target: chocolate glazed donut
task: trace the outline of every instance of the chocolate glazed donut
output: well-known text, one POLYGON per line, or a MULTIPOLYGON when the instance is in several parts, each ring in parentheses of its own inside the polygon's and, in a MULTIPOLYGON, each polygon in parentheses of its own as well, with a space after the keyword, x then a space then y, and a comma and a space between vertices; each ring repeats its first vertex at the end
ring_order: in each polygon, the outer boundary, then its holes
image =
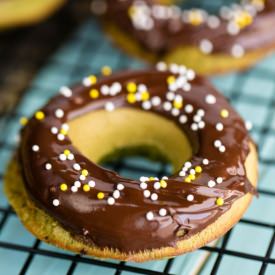
MULTIPOLYGON (((126 72, 104 78, 100 81, 93 75, 85 78, 82 83, 71 88, 62 87, 59 95, 53 98, 43 109, 39 110, 23 129, 18 160, 27 195, 37 208, 42 210, 84 247, 82 252, 96 256, 141 261, 170 256, 193 250, 226 232, 242 215, 255 191, 256 182, 251 183, 248 178, 246 162, 250 154, 254 153, 253 172, 253 181, 256 181, 256 157, 255 148, 248 134, 244 122, 224 98, 203 78, 195 75, 194 71, 174 65, 168 69, 165 64, 159 63, 156 70, 126 72), (159 137, 172 141, 175 152, 166 152, 177 171, 173 176, 160 178, 145 176, 137 180, 128 179, 100 166, 87 157, 85 145, 75 146, 73 140, 78 136, 84 144, 86 139, 95 138, 104 149, 104 137, 99 133, 113 127, 117 116, 120 122, 115 125, 128 125, 129 129, 119 129, 138 141, 139 125, 148 125, 153 128, 142 129, 141 139, 149 140, 151 131, 159 131, 159 137), (238 206, 242 211, 238 214, 234 212, 235 218, 225 220, 223 229, 183 249, 181 245, 202 232, 232 209, 234 204, 249 195, 249 200, 238 206), (181 148, 184 144, 181 140, 187 134, 190 149, 181 148), (73 130, 86 115, 86 126, 73 130), (182 163, 182 154, 189 150, 189 158, 182 163), (94 114, 101 117, 100 123, 92 120, 94 114), (167 129, 162 137, 162 128, 167 129)), ((114 140, 119 143, 122 137, 108 136, 106 146, 114 140)), ((56 242, 59 246, 74 250, 73 245, 56 242)), ((51 235, 47 237, 50 242, 56 233, 53 229, 51 235)), ((153 143, 157 143, 158 136, 154 136, 153 143)), ((91 155, 98 149, 91 147, 91 155)), ((6 181, 6 190, 10 189, 6 181)), ((126 143, 131 145, 131 138, 126 143)))
POLYGON ((114 0, 106 0, 104 5, 93 4, 93 12, 102 14, 108 31, 116 42, 130 52, 150 60, 160 59, 172 63, 181 63, 190 67, 191 66, 198 72, 209 74, 248 67, 275 47, 275 34, 272 29, 275 24, 275 2, 271 0, 244 0, 237 4, 227 7, 222 5, 218 15, 213 15, 202 9, 181 10, 177 5, 161 5, 157 0, 130 0, 124 1, 114 0), (219 58, 214 60, 209 57, 219 58))

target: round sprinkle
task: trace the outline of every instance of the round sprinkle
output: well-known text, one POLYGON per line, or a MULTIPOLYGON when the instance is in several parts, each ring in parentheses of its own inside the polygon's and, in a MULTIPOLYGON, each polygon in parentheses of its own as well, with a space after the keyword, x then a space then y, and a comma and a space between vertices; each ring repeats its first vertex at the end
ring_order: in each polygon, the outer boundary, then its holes
POLYGON ((100 89, 101 93, 104 95, 108 95, 110 93, 110 89, 107 85, 103 85, 100 89))
POLYGON ((194 79, 196 75, 194 71, 190 69, 188 69, 186 73, 186 76, 188 80, 193 80, 194 79))
POLYGON ((203 109, 199 109, 197 112, 197 115, 201 117, 203 117, 205 115, 205 111, 203 109))
POLYGON ((201 39, 200 45, 200 49, 203 53, 208 54, 210 54, 213 50, 213 45, 211 41, 207 39, 203 39, 202 41, 201 39))
POLYGON ((115 201, 116 200, 112 197, 109 197, 107 201, 108 204, 110 205, 114 205, 115 201))
POLYGON ((155 182, 154 185, 154 189, 158 190, 159 188, 160 190, 161 184, 160 186, 160 182, 155 182))
POLYGON ((71 97, 72 95, 72 90, 69 88, 65 86, 62 86, 59 91, 60 91, 61 94, 66 97, 71 97))
POLYGON ((154 192, 151 196, 151 200, 154 201, 156 201, 158 199, 158 195, 155 193, 154 192))
POLYGON ((164 102, 163 107, 165 111, 170 111, 172 108, 172 104, 169 102, 164 102))
POLYGON ((224 203, 224 202, 223 198, 219 197, 218 199, 217 197, 216 203, 218 206, 222 206, 224 203))
POLYGON ((51 170, 52 169, 52 165, 50 163, 46 163, 45 166, 46 171, 47 170, 51 170))
POLYGON ((146 101, 142 103, 142 108, 146 110, 150 109, 151 107, 151 102, 150 101, 146 101))
POLYGON ((120 191, 119 190, 115 190, 113 193, 113 197, 116 199, 118 199, 120 196, 120 191))
POLYGON ((202 167, 200 166, 196 166, 195 169, 196 174, 197 173, 201 173, 202 171, 202 167))
POLYGON ((187 168, 191 168, 192 166, 191 162, 187 161, 189 162, 185 162, 184 166, 187 168))
POLYGON ((220 113, 221 117, 223 118, 227 118, 229 115, 229 111, 226 109, 222 109, 220 113))
POLYGON ((208 187, 212 188, 213 187, 216 185, 215 181, 211 180, 209 181, 208 182, 208 187))
POLYGON ((148 181, 150 179, 148 177, 142 176, 141 178, 140 176, 140 181, 143 182, 148 181))
POLYGON ((202 116, 196 115, 193 117, 194 122, 198 122, 197 123, 201 121, 202 118, 200 117, 202 116))
POLYGON ((146 217, 147 220, 149 221, 153 220, 154 216, 153 212, 152 211, 148 211, 150 212, 147 212, 146 217))
POLYGON ((59 158, 61 161, 65 161, 67 158, 65 154, 61 154, 60 153, 59 158))
POLYGON ((65 135, 61 134, 58 134, 57 137, 58 140, 63 141, 65 139, 65 135))
POLYGON ((185 112, 188 113, 192 113, 194 108, 193 107, 191 104, 187 104, 185 107, 185 112))
POLYGON ((236 58, 240 58, 244 56, 245 52, 244 48, 240 45, 239 44, 235 44, 235 46, 234 44, 231 50, 232 56, 236 58))
POLYGON ((76 186, 72 186, 71 189, 71 191, 75 193, 76 191, 77 193, 78 189, 76 186))
POLYGON ((143 195, 144 193, 144 197, 149 198, 151 194, 152 193, 148 190, 144 190, 143 195))
POLYGON ((147 189, 147 184, 145 182, 141 182, 140 187, 142 189, 147 189))
POLYGON ((71 153, 70 153, 67 158, 69 159, 67 160, 73 160, 74 159, 74 155, 71 153))
POLYGON ((82 175, 81 176, 80 174, 79 179, 82 181, 86 180, 86 176, 82 175))
POLYGON ((191 202, 192 201, 194 200, 194 195, 190 194, 187 196, 187 200, 191 202))
POLYGON ((84 184, 86 185, 83 185, 83 191, 85 192, 89 192, 90 190, 90 186, 88 184, 84 184))
POLYGON ((89 94, 92 99, 95 99, 99 97, 99 91, 97 89, 94 89, 90 90, 89 94))
POLYGON ((174 109, 176 108, 172 109, 172 112, 171 112, 173 116, 178 116, 180 114, 180 110, 178 109, 174 109))
POLYGON ((32 149, 34 152, 38 152, 40 148, 39 147, 38 145, 34 145, 33 144, 32 149))
POLYGON ((131 93, 127 95, 127 102, 131 104, 135 103, 136 101, 136 95, 131 93))
POLYGON ((26 117, 21 117, 20 119, 20 123, 23 127, 24 126, 27 124, 28 120, 26 117))
POLYGON ((205 122, 204 121, 200 121, 198 124, 198 128, 201 129, 205 128, 205 122))
POLYGON ((97 79, 95 75, 91 75, 89 76, 84 78, 83 81, 83 85, 87 87, 88 87, 95 84, 97 81, 97 79))
POLYGON ((107 76, 111 75, 112 74, 112 70, 111 67, 107 66, 103 66, 101 70, 102 75, 107 76))
POLYGON ((122 190, 126 187, 122 184, 120 182, 117 186, 117 189, 121 191, 122 190))
POLYGON ((223 145, 219 147, 219 151, 223 153, 224 152, 226 151, 225 145, 224 147, 223 145))
POLYGON ((87 176, 88 176, 89 173, 87 169, 83 169, 81 172, 82 175, 87 176))
POLYGON ((96 182, 92 180, 88 182, 88 185, 92 188, 94 188, 96 184, 94 183, 96 182))
POLYGON ((209 160, 207 159, 203 159, 202 163, 205 165, 208 165, 209 164, 209 160))
POLYGON ((180 171, 179 176, 183 177, 186 176, 186 172, 184 171, 180 171))
POLYGON ((129 93, 135 93, 137 91, 137 87, 136 83, 132 82, 130 82, 128 83, 126 88, 129 93))
POLYGON ((216 129, 217 131, 221 131, 225 128, 224 127, 222 123, 217 123, 216 125, 216 129))
POLYGON ((223 182, 223 178, 222 177, 218 177, 216 180, 217 183, 220 184, 223 182))
POLYGON ((198 128, 198 124, 194 123, 191 124, 191 128, 193 131, 197 131, 199 127, 198 128))
POLYGON ((168 92, 166 95, 166 98, 171 101, 174 100, 175 96, 176 95, 172 92, 168 92))
POLYGON ((216 97, 210 94, 206 96, 205 99, 206 103, 211 104, 215 104, 216 102, 216 97))
POLYGON ((221 141, 219 140, 215 140, 214 142, 214 146, 217 148, 221 147, 222 145, 221 141))
POLYGON ((246 128, 248 131, 252 130, 253 126, 252 122, 250 121, 246 121, 245 124, 246 128))
POLYGON ((105 195, 103 192, 99 192, 97 195, 97 198, 100 200, 104 199, 105 195))
POLYGON ((176 79, 175 76, 172 75, 167 78, 167 83, 170 85, 174 83, 175 83, 176 79))
POLYGON ((77 163, 76 162, 73 166, 74 170, 79 171, 80 171, 81 168, 79 164, 77 163))
POLYGON ((162 207, 159 211, 159 215, 163 217, 167 215, 167 210, 163 208, 162 207))
POLYGON ((166 188, 167 187, 167 183, 163 178, 160 182, 161 189, 162 188, 166 188))
POLYGON ((58 108, 55 112, 55 116, 58 118, 62 118, 64 115, 64 111, 63 110, 59 108, 59 110, 58 108))
POLYGON ((159 106, 161 102, 161 101, 160 97, 156 96, 154 96, 151 101, 153 106, 159 106))
POLYGON ((68 187, 66 183, 62 183, 60 186, 60 190, 63 191, 67 191, 68 189, 68 187))
POLYGON ((45 116, 44 112, 40 111, 37 111, 35 114, 35 118, 38 120, 42 120, 46 117, 45 116))
POLYGON ((156 65, 156 69, 159 71, 163 71, 167 70, 167 66, 166 63, 161 61, 162 62, 158 62, 156 65))
POLYGON ((195 169, 190 169, 189 173, 192 175, 195 175, 196 173, 195 169))
POLYGON ((196 180, 194 179, 196 178, 194 174, 190 174, 188 177, 192 180, 196 180))
POLYGON ((58 128, 56 127, 51 127, 51 133, 53 134, 57 134, 58 132, 58 128))
POLYGON ((74 187, 75 186, 78 188, 80 188, 81 185, 80 181, 75 181, 74 183, 74 187))
POLYGON ((56 207, 60 205, 60 201, 58 199, 54 199, 53 201, 53 205, 56 206, 56 207))
POLYGON ((186 115, 182 115, 179 117, 179 121, 181 124, 185 124, 186 123, 188 119, 186 115))
POLYGON ((107 102, 105 105, 105 109, 110 112, 114 110, 115 108, 114 104, 111 102, 107 102))

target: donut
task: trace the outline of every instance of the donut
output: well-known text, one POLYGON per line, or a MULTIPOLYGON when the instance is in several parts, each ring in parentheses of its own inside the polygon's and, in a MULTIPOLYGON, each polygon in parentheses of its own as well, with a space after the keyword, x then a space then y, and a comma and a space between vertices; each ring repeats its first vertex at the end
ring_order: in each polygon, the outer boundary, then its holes
MULTIPOLYGON (((22 129, 19 150, 9 165, 5 178, 5 192, 11 204, 26 227, 40 239, 65 249, 97 257, 140 262, 174 256, 194 250, 225 234, 242 216, 256 192, 257 172, 257 153, 255 145, 249 135, 246 124, 220 93, 204 78, 195 74, 193 70, 177 64, 169 67, 164 63, 159 63, 156 68, 137 71, 127 71, 106 76, 99 79, 94 75, 86 76, 82 82, 70 88, 66 86, 60 88, 60 94, 52 99, 29 120, 22 118, 21 122, 25 125, 22 129), (136 180, 122 177, 118 174, 99 165, 104 157, 116 152, 124 148, 126 154, 134 149, 136 153, 140 149, 155 156, 163 156, 173 164, 174 173, 159 178, 152 175, 145 175, 136 180)), ((103 74, 110 74, 111 69, 105 66, 103 74)))
POLYGON ((0 1, 0 30, 14 27, 30 25, 39 22, 43 20, 59 8, 65 3, 65 0, 27 0, 23 1, 19 0, 9 0, 7 1, 0 1))
POLYGON ((105 0, 100 4, 95 0, 95 4, 92 7, 94 13, 99 14, 103 20, 106 31, 118 45, 130 53, 151 62, 162 60, 167 63, 183 64, 193 69, 200 74, 212 74, 244 69, 249 67, 274 49, 275 45, 275 34, 272 29, 275 24, 275 3, 271 0, 243 0, 238 4, 232 4, 232 6, 221 6, 218 15, 209 14, 206 10, 196 8, 190 9, 182 9, 177 5, 162 5, 158 0, 105 0))

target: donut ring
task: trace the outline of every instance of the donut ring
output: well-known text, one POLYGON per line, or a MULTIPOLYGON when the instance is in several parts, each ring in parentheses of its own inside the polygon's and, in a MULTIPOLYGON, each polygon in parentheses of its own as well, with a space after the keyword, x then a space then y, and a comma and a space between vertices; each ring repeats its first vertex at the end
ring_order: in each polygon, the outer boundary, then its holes
POLYGON ((0 1, 0 30, 19 26, 23 26, 30 25, 34 23, 39 22, 46 18, 64 4, 65 0, 27 0, 23 1, 19 0, 11 0, 7 1, 0 1))
POLYGON ((125 1, 113 0, 107 0, 99 5, 98 0, 94 0, 93 11, 103 16, 105 29, 109 33, 116 43, 128 52, 153 62, 161 60, 167 63, 183 64, 202 74, 212 74, 248 68, 275 48, 275 35, 271 27, 275 25, 275 3, 271 0, 242 0, 240 5, 235 4, 229 7, 221 7, 219 16, 209 14, 204 10, 200 9, 182 10, 176 5, 162 5, 156 0, 129 0, 125 1))
POLYGON ((173 256, 199 248, 214 239, 221 236, 239 220, 248 206, 255 191, 257 176, 257 154, 243 121, 224 98, 203 78, 195 75, 193 71, 181 66, 172 66, 168 71, 165 64, 161 63, 156 67, 162 71, 152 70, 123 73, 104 78, 99 83, 94 75, 84 78, 83 83, 72 88, 62 87, 59 95, 52 99, 43 109, 39 110, 23 129, 21 142, 18 155, 11 163, 5 179, 5 191, 15 210, 27 228, 39 238, 61 247, 74 251, 99 257, 136 261, 144 261, 173 256), (111 151, 125 147, 133 148, 139 145, 153 147, 168 157, 175 167, 176 173, 170 177, 157 178, 144 176, 137 180, 126 179, 114 172, 94 164, 111 151))

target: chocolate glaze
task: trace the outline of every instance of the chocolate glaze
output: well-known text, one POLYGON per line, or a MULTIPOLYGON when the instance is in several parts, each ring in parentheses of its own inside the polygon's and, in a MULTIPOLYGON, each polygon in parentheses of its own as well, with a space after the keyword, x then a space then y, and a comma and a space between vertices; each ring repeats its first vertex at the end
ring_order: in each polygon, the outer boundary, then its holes
MULTIPOLYGON (((153 107, 150 111, 173 121, 184 131, 190 128, 191 121, 195 111, 199 108, 205 109, 205 128, 195 132, 189 131, 191 137, 196 139, 199 145, 191 160, 192 165, 199 165, 203 166, 203 171, 193 183, 185 183, 184 178, 176 174, 167 180, 168 187, 154 191, 159 197, 156 202, 144 197, 138 181, 124 178, 116 173, 99 166, 88 159, 76 149, 67 135, 64 141, 58 141, 56 137, 50 130, 53 125, 60 128, 62 124, 82 114, 104 108, 106 102, 112 101, 116 108, 131 107, 141 109, 141 103, 129 104, 126 100, 126 84, 130 81, 146 84, 151 96, 159 96, 164 102, 167 90, 166 78, 172 73, 152 70, 150 71, 126 72, 103 79, 93 86, 98 89, 104 84, 110 85, 115 82, 121 83, 122 91, 116 96, 105 96, 101 95, 94 101, 89 96, 90 88, 79 84, 72 88, 73 94, 70 98, 59 95, 53 98, 42 110, 45 114, 45 120, 39 121, 33 117, 22 131, 22 139, 20 147, 20 159, 26 187, 28 193, 38 206, 55 219, 67 230, 87 244, 92 243, 101 248, 108 247, 124 252, 134 252, 170 246, 175 246, 178 241, 185 239, 204 229, 229 209, 234 202, 248 192, 254 192, 253 186, 249 182, 247 178, 244 164, 249 151, 249 142, 251 142, 243 121, 222 95, 217 92, 204 78, 198 77, 191 81, 192 88, 188 93, 179 88, 175 93, 183 96, 185 104, 193 104, 194 112, 188 115, 189 121, 185 125, 178 123, 178 117, 174 117, 160 106, 153 107), (90 173, 85 182, 93 179, 97 185, 88 192, 84 192, 81 188, 74 194, 70 189, 80 174, 71 167, 77 161, 83 169, 87 169, 90 173), (118 183, 123 183, 125 187, 121 192, 121 196, 114 205, 108 205, 106 199, 98 200, 96 196, 98 192, 104 192, 107 198, 115 190, 118 183), (69 149, 75 156, 74 160, 61 161, 58 157, 65 149, 69 149), (222 176, 224 182, 212 188, 207 187, 207 181, 222 176), (218 138, 226 147, 226 151, 222 154, 212 144, 218 138), (206 103, 205 98, 209 94, 216 96, 216 103, 211 105, 206 103), (219 114, 224 107, 230 112, 229 118, 221 118, 219 114), (56 108, 61 108, 64 112, 64 118, 58 118, 54 115, 56 108), (217 121, 222 121, 224 125, 223 131, 218 132, 215 127, 217 121), (69 190, 64 192, 58 188, 63 181, 69 185, 69 190), (164 218, 157 214, 160 208, 166 208, 168 212, 164 218), (154 218, 151 222, 145 218, 148 211, 153 211, 154 218), (225 200, 223 206, 216 206, 216 200, 219 196, 225 200), (52 170, 45 170, 45 163, 52 163, 52 170), (31 151, 34 143, 40 147, 38 152, 31 151), (53 199, 58 199, 61 204, 57 207, 53 206, 53 199), (188 194, 194 194, 194 200, 190 202, 186 198, 188 194), (201 164, 204 158, 210 159, 208 165, 201 164)), ((153 192, 153 182, 149 182, 147 188, 153 192)))
MULTIPOLYGON (((104 18, 107 21, 117 25, 122 31, 130 35, 138 41, 145 49, 157 54, 164 54, 177 47, 182 46, 198 46, 203 39, 209 40, 213 45, 213 53, 221 53, 232 54, 232 48, 235 44, 242 46, 246 52, 259 49, 260 48, 267 49, 275 45, 275 33, 273 30, 275 23, 275 2, 272 0, 266 0, 264 9, 256 15, 253 23, 249 26, 244 28, 236 35, 229 34, 227 30, 228 21, 222 18, 219 27, 212 29, 205 23, 196 26, 183 22, 182 18, 170 18, 164 19, 154 18, 154 28, 147 30, 138 29, 134 26, 129 16, 129 9, 135 1, 131 0, 122 1, 118 0, 106 0, 107 8, 104 18)), ((141 0, 151 8, 158 1, 152 0, 141 0)))

